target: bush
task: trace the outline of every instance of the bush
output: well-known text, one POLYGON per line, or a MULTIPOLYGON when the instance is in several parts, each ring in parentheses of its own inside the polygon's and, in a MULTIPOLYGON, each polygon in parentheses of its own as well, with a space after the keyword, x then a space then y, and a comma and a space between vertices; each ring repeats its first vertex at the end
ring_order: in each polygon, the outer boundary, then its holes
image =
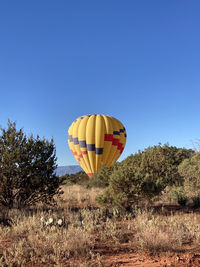
POLYGON ((198 196, 194 197, 192 199, 193 204, 193 208, 199 208, 200 206, 200 197, 198 196))
POLYGON ((159 144, 158 146, 148 147, 142 154, 142 159, 140 167, 144 172, 149 174, 153 176, 155 180, 159 181, 162 185, 163 189, 162 190, 168 185, 170 186, 175 185, 182 185, 183 183, 183 177, 179 174, 178 169, 179 164, 185 159, 190 158, 194 153, 194 151, 190 149, 178 148, 174 146, 170 146, 166 144, 162 146, 159 144))
POLYGON ((0 137, 0 204, 9 208, 16 207, 22 207, 28 205, 34 204, 41 201, 44 203, 51 203, 55 194, 59 194, 61 193, 59 189, 60 181, 55 175, 56 163, 55 147, 52 138, 50 142, 48 140, 32 137, 34 136, 27 137, 24 133, 22 129, 18 130, 16 128, 16 123, 12 123, 8 120, 8 130, 1 128, 2 135, 0 137))
POLYGON ((142 201, 146 200, 150 201, 154 197, 160 193, 162 186, 158 181, 154 181, 153 177, 147 174, 146 175, 138 170, 138 169, 131 166, 127 166, 123 164, 114 169, 110 177, 110 182, 108 187, 104 193, 97 198, 98 202, 103 206, 115 207, 122 210, 130 211, 142 201))
POLYGON ((200 152, 196 153, 190 158, 184 160, 180 165, 178 169, 181 176, 182 175, 184 179, 184 188, 188 197, 192 199, 194 199, 200 197, 200 152))
POLYGON ((182 195, 178 195, 177 197, 177 201, 179 205, 184 206, 185 206, 188 200, 186 196, 182 195))
MULTIPOLYGON (((111 173, 112 173, 113 169, 113 167, 112 167, 109 169, 107 169, 107 168, 103 163, 102 166, 100 170, 96 173, 93 175, 92 179, 90 179, 88 183, 88 187, 91 187, 104 188, 108 187, 111 173)), ((117 164, 116 162, 115 165, 117 164)))
POLYGON ((183 149, 181 148, 171 147, 166 144, 163 146, 159 144, 158 146, 150 147, 133 155, 130 156, 114 167, 109 179, 109 185, 103 194, 98 197, 99 203, 104 206, 115 206, 121 209, 130 210, 133 206, 138 204, 142 200, 146 200, 151 201, 163 191, 167 185, 178 185, 183 183, 183 177, 178 172, 178 166, 183 159, 190 157, 190 155, 194 153, 192 150, 183 149))
POLYGON ((172 197, 172 199, 176 200, 179 205, 184 206, 185 206, 188 200, 187 195, 186 197, 186 193, 184 189, 184 186, 181 186, 179 187, 174 186, 170 188, 170 194, 172 197))
POLYGON ((115 207, 129 211, 131 210, 133 205, 135 204, 138 199, 138 197, 141 193, 141 182, 142 180, 138 173, 137 175, 135 170, 134 168, 123 165, 121 165, 116 168, 115 167, 110 177, 110 180, 108 188, 106 189, 104 193, 97 198, 98 202, 103 206, 106 206, 115 207))

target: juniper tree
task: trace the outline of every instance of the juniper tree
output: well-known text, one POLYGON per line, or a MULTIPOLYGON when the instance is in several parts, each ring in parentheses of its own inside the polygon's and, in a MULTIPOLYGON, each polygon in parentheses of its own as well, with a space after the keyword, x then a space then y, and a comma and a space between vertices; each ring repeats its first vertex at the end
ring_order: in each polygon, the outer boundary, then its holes
POLYGON ((56 194, 60 194, 60 185, 61 181, 55 176, 56 160, 55 148, 53 138, 49 141, 44 138, 42 140, 38 135, 35 139, 31 134, 28 138, 24 133, 22 128, 18 130, 16 128, 16 123, 8 122, 8 128, 6 129, 1 128, 0 143, 0 204, 9 208, 16 207, 22 207, 28 205, 34 204, 41 201, 44 203, 50 203, 56 194))
POLYGON ((167 145, 161 146, 160 144, 157 146, 149 147, 142 152, 140 151, 128 157, 115 167, 110 175, 108 188, 98 198, 99 203, 105 206, 115 206, 121 209, 129 210, 136 204, 145 199, 149 201, 152 200, 164 190, 166 186, 179 185, 183 185, 183 178, 178 171, 178 166, 184 159, 189 158, 194 154, 194 151, 190 149, 179 148, 167 145))

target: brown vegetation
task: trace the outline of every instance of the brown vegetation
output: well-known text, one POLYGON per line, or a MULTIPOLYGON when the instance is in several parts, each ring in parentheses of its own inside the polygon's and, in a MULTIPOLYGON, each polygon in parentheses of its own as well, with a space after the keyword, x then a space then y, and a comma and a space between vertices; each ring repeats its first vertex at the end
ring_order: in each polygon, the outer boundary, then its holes
POLYGON ((128 214, 121 214, 116 210, 101 210, 95 200, 96 195, 100 193, 101 189, 86 189, 76 185, 63 187, 64 192, 63 198, 59 200, 57 206, 50 208, 39 207, 36 209, 29 209, 21 211, 17 210, 10 210, 9 215, 10 221, 5 217, 1 219, 0 234, 0 266, 4 267, 9 266, 103 266, 199 266, 200 222, 200 216, 197 209, 195 212, 188 208, 183 208, 177 211, 175 204, 170 212, 169 207, 153 208, 149 210, 139 209, 136 212, 128 214))

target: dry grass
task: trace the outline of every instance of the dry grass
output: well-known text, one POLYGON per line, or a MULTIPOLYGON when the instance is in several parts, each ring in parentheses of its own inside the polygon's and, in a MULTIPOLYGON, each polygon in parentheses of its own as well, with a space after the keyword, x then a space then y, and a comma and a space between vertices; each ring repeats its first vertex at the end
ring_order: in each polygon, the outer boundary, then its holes
POLYGON ((184 250, 188 246, 192 246, 195 250, 199 249, 200 239, 200 215, 192 213, 190 214, 172 214, 168 216, 162 215, 162 212, 156 214, 150 211, 139 211, 135 214, 128 214, 126 218, 107 213, 99 208, 95 200, 95 196, 101 191, 94 189, 89 190, 76 186, 64 187, 64 201, 60 200, 58 206, 53 209, 47 210, 11 211, 10 216, 12 223, 11 227, 0 225, 0 266, 4 267, 31 266, 102 266, 104 252, 111 251, 118 249, 121 250, 125 243, 130 249, 146 251, 154 254, 158 254, 164 252, 171 252, 175 253, 184 250), (92 206, 96 207, 92 209, 85 208, 83 207, 92 206), (71 209, 75 204, 76 210, 71 209))
POLYGON ((0 266, 28 266, 28 264, 35 264, 38 266, 49 266, 65 266, 65 261, 71 258, 88 258, 89 253, 94 245, 94 240, 90 231, 83 227, 78 219, 78 216, 71 215, 68 219, 68 223, 64 224, 59 226, 56 219, 57 214, 54 212, 51 214, 37 213, 36 215, 30 216, 22 216, 19 214, 13 221, 13 227, 0 227, 0 234, 1 238, 0 243, 0 266), (51 224, 47 224, 50 218, 52 222, 51 224), (45 215, 46 219, 41 220, 45 215), (73 223, 69 220, 74 219, 73 223))
POLYGON ((0 266, 4 267, 17 266, 82 266, 87 266, 89 261, 91 267, 94 261, 100 265, 101 258, 94 248, 97 237, 100 242, 105 242, 109 236, 111 242, 116 243, 115 231, 117 222, 109 220, 101 210, 96 208, 92 210, 83 207, 83 203, 86 206, 97 205, 95 198, 100 190, 89 190, 76 186, 64 187, 64 202, 60 199, 57 206, 52 208, 42 210, 42 208, 31 210, 18 211, 13 209, 9 214, 12 221, 12 227, 7 227, 0 224, 0 266), (72 209, 74 204, 75 210, 72 209))
POLYGON ((64 185, 62 188, 63 192, 64 192, 58 202, 59 204, 60 205, 64 207, 72 207, 77 206, 81 207, 88 206, 98 206, 97 202, 96 201, 96 196, 102 192, 102 189, 96 188, 87 189, 79 185, 74 185, 68 186, 64 185))
POLYGON ((152 212, 139 211, 134 221, 133 226, 134 235, 133 242, 134 246, 141 250, 146 250, 154 254, 158 254, 161 252, 179 252, 184 251, 184 246, 187 244, 195 246, 198 250, 200 239, 200 216, 195 214, 183 214, 167 216, 160 215, 158 214, 153 216, 152 212))

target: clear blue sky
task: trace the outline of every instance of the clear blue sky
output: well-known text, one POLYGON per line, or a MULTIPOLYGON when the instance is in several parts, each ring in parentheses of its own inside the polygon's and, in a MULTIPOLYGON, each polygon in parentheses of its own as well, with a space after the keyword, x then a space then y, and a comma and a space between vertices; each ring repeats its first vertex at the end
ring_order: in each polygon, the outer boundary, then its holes
POLYGON ((133 153, 148 146, 166 142, 181 147, 192 147, 194 143, 200 136, 200 0, 195 0, 120 0, 79 1, 57 0, 29 0, 5 1, 1 0, 0 6, 0 125, 6 127, 8 118, 17 122, 17 127, 23 127, 27 134, 32 133, 41 137, 54 138, 59 165, 77 164, 67 145, 67 130, 71 123, 79 116, 93 113, 110 115, 120 119, 127 129, 128 138, 125 150, 120 160, 133 153))

